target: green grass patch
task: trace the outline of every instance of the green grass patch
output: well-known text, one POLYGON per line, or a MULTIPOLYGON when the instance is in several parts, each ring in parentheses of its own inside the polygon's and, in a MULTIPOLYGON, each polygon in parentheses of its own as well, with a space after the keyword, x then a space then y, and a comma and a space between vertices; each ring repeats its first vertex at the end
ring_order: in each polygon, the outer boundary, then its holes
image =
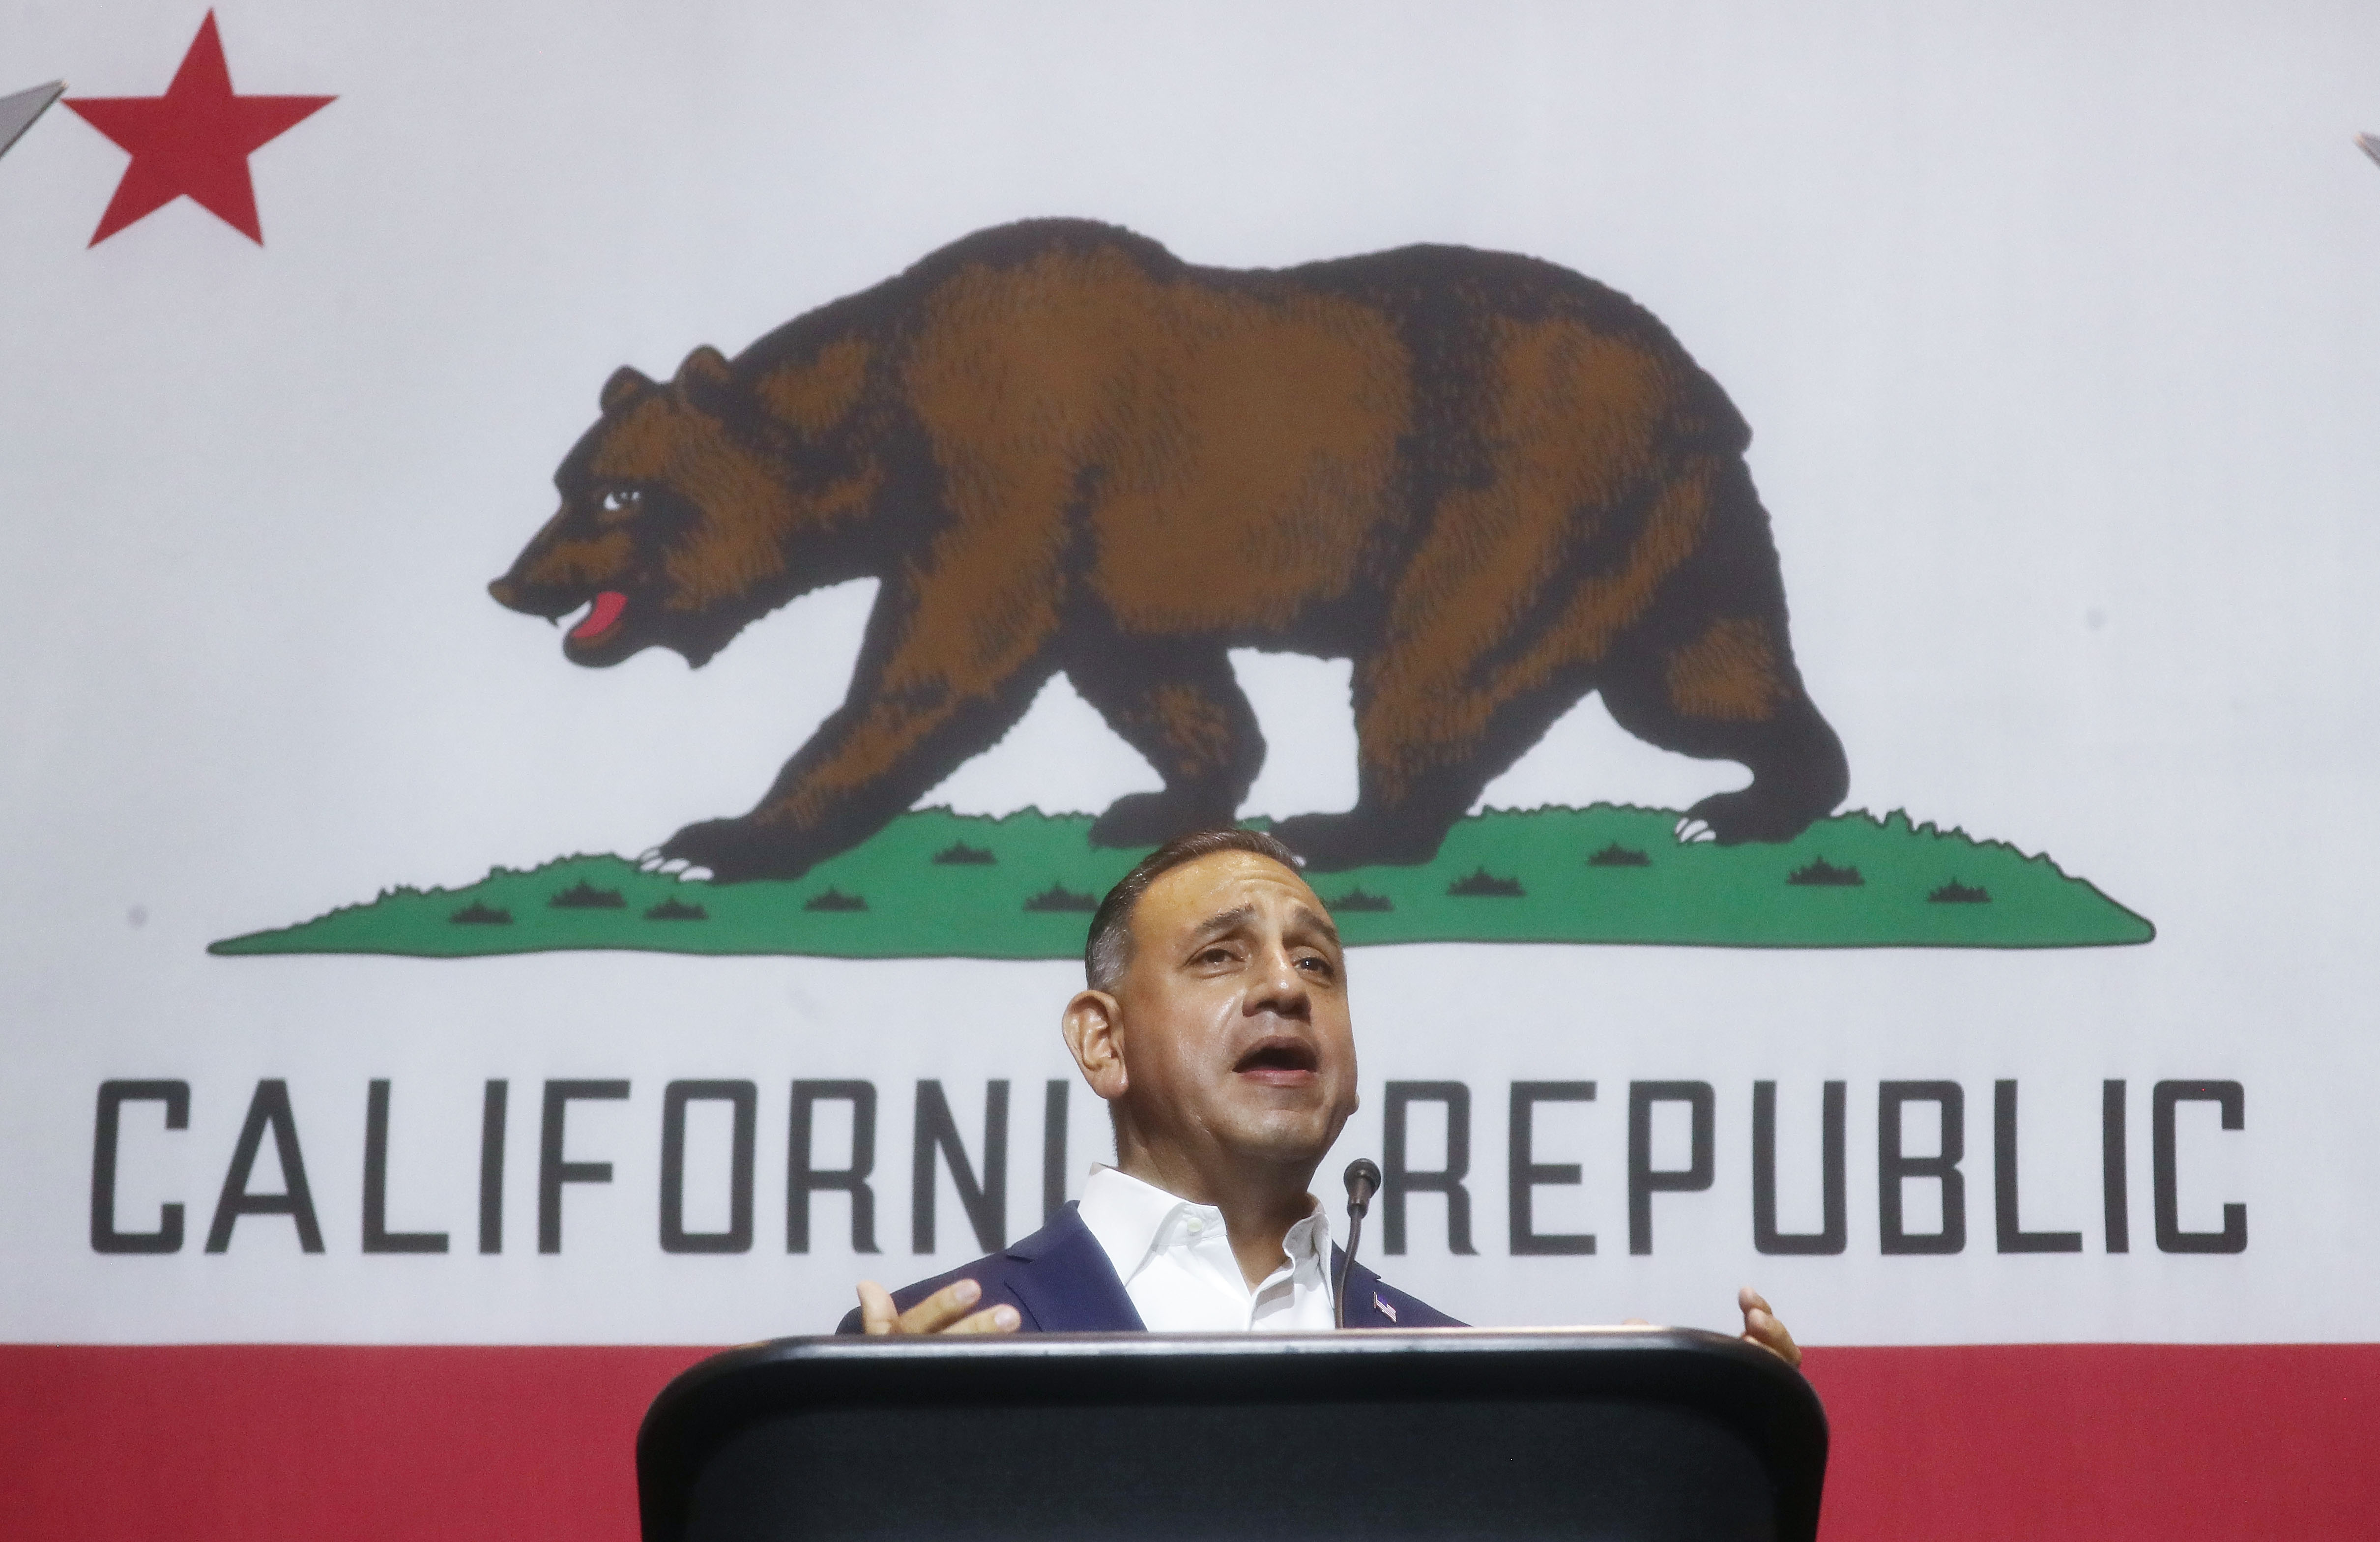
MULTIPOLYGON (((1902 947, 2043 948, 2140 944, 2155 936, 2152 924, 2043 856, 1892 815, 1842 814, 1782 844, 1676 844, 1674 811, 1602 805, 1484 813, 1459 822, 1432 863, 1316 876, 1351 944, 1448 941, 1654 944, 1787 948, 1902 947), (1856 880, 1795 879, 1813 870, 1860 875, 1856 880)), ((214 954, 365 953, 445 957, 572 950, 868 957, 1078 958, 1090 907, 1143 853, 1090 847, 1088 815, 960 816, 939 808, 905 814, 869 841, 793 880, 722 885, 646 871, 617 856, 569 856, 528 871, 501 868, 456 889, 400 888, 298 924, 213 943, 214 954)))

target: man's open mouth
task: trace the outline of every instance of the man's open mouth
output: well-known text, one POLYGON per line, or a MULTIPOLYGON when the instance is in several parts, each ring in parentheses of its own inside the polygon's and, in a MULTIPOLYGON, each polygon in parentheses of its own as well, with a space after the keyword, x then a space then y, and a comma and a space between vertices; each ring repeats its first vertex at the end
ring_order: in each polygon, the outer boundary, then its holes
POLYGON ((586 614, 567 634, 571 640, 583 643, 598 640, 612 631, 617 625, 627 606, 627 597, 618 590, 604 590, 597 594, 586 614))
POLYGON ((1319 1055, 1315 1046, 1305 1039, 1288 1036, 1273 1036, 1261 1040, 1250 1047, 1233 1065, 1234 1074, 1251 1075, 1261 1079, 1274 1079, 1313 1075, 1319 1069, 1319 1055))

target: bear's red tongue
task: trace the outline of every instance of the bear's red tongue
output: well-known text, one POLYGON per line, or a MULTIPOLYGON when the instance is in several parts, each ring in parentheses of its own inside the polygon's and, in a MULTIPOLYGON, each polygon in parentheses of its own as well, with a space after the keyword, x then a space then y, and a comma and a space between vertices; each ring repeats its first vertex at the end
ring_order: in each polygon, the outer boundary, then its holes
POLYGON ((627 597, 619 591, 601 591, 597 596, 589 613, 568 635, 575 640, 591 640, 611 629, 627 606, 627 597))

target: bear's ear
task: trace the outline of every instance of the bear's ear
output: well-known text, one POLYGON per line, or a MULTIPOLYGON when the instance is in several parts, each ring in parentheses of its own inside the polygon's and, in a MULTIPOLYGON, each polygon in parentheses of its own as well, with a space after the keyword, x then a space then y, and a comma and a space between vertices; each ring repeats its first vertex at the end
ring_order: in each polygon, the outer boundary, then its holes
POLYGON ((683 361, 674 382, 681 392, 695 400, 714 399, 732 386, 734 378, 728 360, 713 346, 702 344, 692 350, 683 361))
POLYGON ((651 388, 653 382, 632 366, 622 366, 607 380, 600 394, 600 406, 602 410, 608 412, 639 392, 651 388))

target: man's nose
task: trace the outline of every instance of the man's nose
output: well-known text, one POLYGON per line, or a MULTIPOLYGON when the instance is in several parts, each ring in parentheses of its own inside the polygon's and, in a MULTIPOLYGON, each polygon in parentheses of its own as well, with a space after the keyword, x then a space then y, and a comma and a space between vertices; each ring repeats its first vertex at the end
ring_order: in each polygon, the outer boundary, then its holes
POLYGON ((1246 1010, 1251 1014, 1267 1011, 1303 1021, 1311 1018, 1311 996, 1309 983, 1286 948, 1268 949, 1261 972, 1246 1000, 1246 1010))

